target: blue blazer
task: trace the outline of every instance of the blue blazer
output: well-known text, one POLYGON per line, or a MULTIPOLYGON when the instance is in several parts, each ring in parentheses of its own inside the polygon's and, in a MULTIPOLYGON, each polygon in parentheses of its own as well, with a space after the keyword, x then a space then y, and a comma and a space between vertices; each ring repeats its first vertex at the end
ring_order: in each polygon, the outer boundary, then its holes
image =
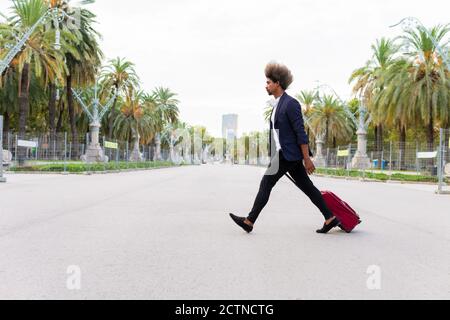
MULTIPOLYGON (((299 161, 303 160, 303 156, 300 145, 309 144, 309 139, 305 131, 305 129, 301 106, 299 102, 286 93, 284 93, 280 99, 275 117, 275 124, 270 119, 270 155, 272 156, 276 150, 276 145, 272 133, 273 128, 278 129, 279 139, 284 158, 289 161, 299 161)), ((310 156, 312 156, 310 149, 309 151, 310 156)))

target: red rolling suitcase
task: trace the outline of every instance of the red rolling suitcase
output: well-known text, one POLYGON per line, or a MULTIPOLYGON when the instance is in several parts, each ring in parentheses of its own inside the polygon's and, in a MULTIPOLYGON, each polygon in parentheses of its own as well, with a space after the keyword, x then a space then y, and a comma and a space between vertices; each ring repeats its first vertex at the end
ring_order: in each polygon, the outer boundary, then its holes
POLYGON ((341 229, 348 233, 350 233, 357 225, 361 223, 360 217, 345 201, 341 200, 338 196, 333 193, 329 191, 321 191, 322 195, 327 205, 334 215, 341 221, 341 226, 340 224, 341 229))
MULTIPOLYGON (((344 201, 340 199, 337 195, 329 191, 321 191, 323 197, 328 207, 332 212, 341 222, 340 228, 349 234, 361 221, 359 215, 344 201)), ((295 180, 288 174, 285 175, 295 184, 296 184, 295 180)))

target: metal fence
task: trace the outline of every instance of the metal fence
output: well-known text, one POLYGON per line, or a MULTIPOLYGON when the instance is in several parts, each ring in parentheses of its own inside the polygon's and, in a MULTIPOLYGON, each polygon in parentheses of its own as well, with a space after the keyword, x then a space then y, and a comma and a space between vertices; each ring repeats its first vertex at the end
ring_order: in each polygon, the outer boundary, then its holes
MULTIPOLYGON (((3 147, 2 149, 3 143, 3 116, 0 115, 0 183, 6 182, 6 178, 4 178, 3 173, 3 147)), ((6 157, 6 154, 5 155, 6 157)))
POLYGON ((2 169, 13 170, 31 168, 34 166, 39 166, 64 165, 64 171, 66 171, 66 166, 73 164, 85 164, 87 171, 95 165, 98 166, 103 164, 105 170, 109 169, 128 168, 138 167, 140 163, 161 161, 159 162, 172 162, 169 148, 161 148, 158 157, 157 148, 153 145, 139 146, 137 152, 135 152, 133 143, 115 140, 109 141, 105 138, 101 136, 98 147, 98 158, 94 161, 89 161, 83 157, 88 153, 91 142, 91 138, 89 134, 73 139, 68 133, 48 134, 34 134, 28 133, 22 137, 14 133, 3 133, 3 139, 0 145, 3 145, 3 164, 2 169))
MULTIPOLYGON (((156 145, 140 145, 136 150, 134 144, 126 141, 109 141, 104 137, 100 137, 98 146, 99 152, 103 160, 87 161, 83 156, 89 154, 92 143, 89 134, 73 139, 68 133, 48 134, 28 134, 21 138, 16 134, 7 132, 3 137, 3 162, 9 169, 25 168, 36 166, 64 164, 64 173, 67 165, 84 163, 86 171, 95 166, 103 166, 104 170, 124 168, 140 168, 142 163, 159 161, 179 163, 180 159, 186 164, 215 163, 228 163, 246 165, 260 165, 265 166, 271 162, 267 156, 268 142, 262 138, 250 141, 246 144, 242 141, 233 143, 219 138, 206 148, 210 151, 215 150, 213 154, 207 152, 203 149, 196 149, 194 143, 183 150, 167 147, 157 150, 156 145)), ((447 183, 450 178, 450 129, 441 129, 439 137, 431 149, 426 143, 420 142, 409 143, 391 142, 378 146, 372 140, 367 143, 367 158, 368 165, 363 169, 357 169, 352 165, 357 149, 357 144, 351 144, 334 148, 324 148, 322 153, 324 160, 318 167, 329 171, 334 170, 342 174, 365 177, 370 175, 383 174, 390 179, 394 175, 400 175, 408 177, 417 176, 417 179, 405 179, 413 181, 426 181, 438 184, 438 193, 445 193, 447 189, 447 183)), ((203 143, 197 143, 201 147, 203 143)))
POLYGON ((357 171, 360 176, 364 178, 369 174, 375 175, 380 174, 386 175, 387 179, 391 179, 393 175, 407 177, 411 177, 410 181, 427 181, 438 185, 438 193, 448 193, 448 188, 447 184, 450 179, 450 129, 441 129, 439 137, 431 148, 424 142, 409 142, 405 143, 395 142, 390 142, 377 147, 374 141, 368 141, 367 148, 368 166, 363 169, 355 169, 352 162, 357 150, 357 144, 352 144, 335 148, 327 148, 323 150, 324 164, 319 168, 331 171, 345 171, 349 176, 357 171))
MULTIPOLYGON (((381 147, 375 148, 375 143, 369 142, 367 150, 367 155, 369 159, 370 165, 367 169, 371 170, 407 172, 411 174, 437 176, 438 172, 438 154, 439 142, 433 147, 431 153, 425 143, 406 143, 392 142, 385 144, 381 147)), ((339 146, 336 148, 326 148, 324 151, 325 164, 324 168, 345 169, 352 169, 352 160, 356 154, 357 148, 357 144, 351 144, 346 146, 339 146)))
POLYGON ((450 180, 450 129, 440 129, 440 136, 438 158, 438 175, 439 179, 438 184, 438 194, 450 194, 450 189, 447 184, 445 179, 450 180))

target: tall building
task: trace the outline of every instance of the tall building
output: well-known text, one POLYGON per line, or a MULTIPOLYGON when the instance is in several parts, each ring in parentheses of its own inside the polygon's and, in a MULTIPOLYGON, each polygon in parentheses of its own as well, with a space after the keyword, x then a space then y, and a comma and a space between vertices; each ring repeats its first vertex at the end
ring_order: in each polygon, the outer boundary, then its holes
POLYGON ((236 114, 230 114, 226 115, 223 115, 222 124, 222 137, 225 139, 232 139, 237 138, 238 128, 238 115, 236 114))

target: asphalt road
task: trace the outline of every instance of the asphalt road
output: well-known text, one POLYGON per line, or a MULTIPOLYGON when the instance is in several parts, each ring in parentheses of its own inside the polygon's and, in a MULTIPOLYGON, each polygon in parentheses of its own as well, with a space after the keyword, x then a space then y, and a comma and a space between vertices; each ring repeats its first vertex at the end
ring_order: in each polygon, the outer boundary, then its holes
POLYGON ((233 224, 228 215, 229 211, 246 216, 252 205, 264 170, 254 167, 219 165, 208 165, 116 174, 84 176, 41 175, 7 175, 8 182, 0 185, 0 299, 406 299, 450 299, 450 196, 434 194, 436 186, 375 183, 312 177, 314 183, 322 190, 332 190, 352 205, 364 222, 351 235, 336 229, 326 236, 314 233, 323 223, 321 214, 286 177, 277 185, 252 234, 248 235, 233 224))

